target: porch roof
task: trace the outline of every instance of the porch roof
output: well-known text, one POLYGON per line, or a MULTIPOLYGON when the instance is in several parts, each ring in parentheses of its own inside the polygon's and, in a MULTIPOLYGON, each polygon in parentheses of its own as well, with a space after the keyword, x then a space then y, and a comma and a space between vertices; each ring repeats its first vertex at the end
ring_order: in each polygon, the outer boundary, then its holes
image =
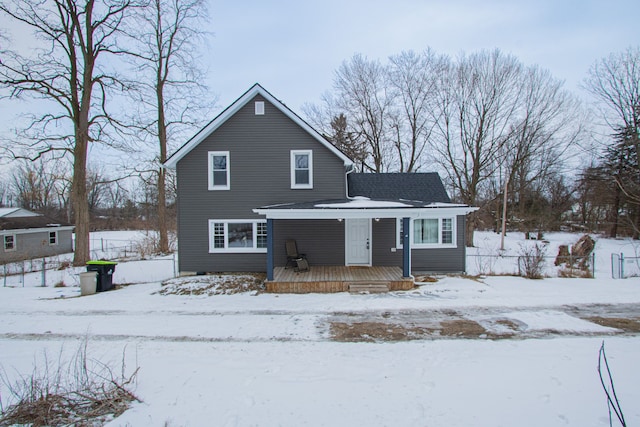
POLYGON ((439 217, 443 215, 464 215, 479 209, 462 204, 435 202, 429 203, 417 200, 393 199, 372 199, 364 197, 355 197, 353 198, 278 204, 261 207, 253 210, 256 214, 265 215, 267 219, 335 219, 358 218, 401 218, 405 217, 420 218, 439 217))

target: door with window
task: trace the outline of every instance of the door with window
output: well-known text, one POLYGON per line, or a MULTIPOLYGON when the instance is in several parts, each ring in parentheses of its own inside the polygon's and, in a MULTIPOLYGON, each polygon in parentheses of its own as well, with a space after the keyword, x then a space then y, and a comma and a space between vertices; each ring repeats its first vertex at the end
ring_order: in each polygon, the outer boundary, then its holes
POLYGON ((346 257, 345 262, 347 266, 352 265, 371 265, 371 219, 346 219, 345 246, 346 257))

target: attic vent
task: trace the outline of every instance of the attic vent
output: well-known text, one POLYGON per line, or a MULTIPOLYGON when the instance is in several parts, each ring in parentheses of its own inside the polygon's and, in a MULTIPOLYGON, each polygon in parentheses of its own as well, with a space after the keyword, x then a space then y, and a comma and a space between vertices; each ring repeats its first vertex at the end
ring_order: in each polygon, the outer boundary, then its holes
POLYGON ((255 104, 255 115, 264 115, 265 111, 264 106, 264 102, 262 101, 256 101, 255 104))

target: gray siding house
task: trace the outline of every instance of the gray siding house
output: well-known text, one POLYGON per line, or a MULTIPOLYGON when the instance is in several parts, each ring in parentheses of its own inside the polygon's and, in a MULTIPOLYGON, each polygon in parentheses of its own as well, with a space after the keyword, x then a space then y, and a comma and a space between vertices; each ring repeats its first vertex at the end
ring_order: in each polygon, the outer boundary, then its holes
POLYGON ((20 208, 0 208, 0 257, 0 263, 4 263, 73 252, 73 226, 69 224, 61 224, 45 216, 20 208))
POLYGON ((295 239, 300 253, 305 254, 311 266, 363 267, 392 266, 401 268, 404 278, 419 272, 465 272, 465 248, 464 235, 465 215, 475 208, 451 203, 437 174, 365 174, 353 172, 353 162, 298 116, 257 83, 201 130, 167 160, 164 166, 177 169, 179 269, 180 273, 266 271, 268 282, 273 280, 274 270, 286 267, 285 241, 295 239))

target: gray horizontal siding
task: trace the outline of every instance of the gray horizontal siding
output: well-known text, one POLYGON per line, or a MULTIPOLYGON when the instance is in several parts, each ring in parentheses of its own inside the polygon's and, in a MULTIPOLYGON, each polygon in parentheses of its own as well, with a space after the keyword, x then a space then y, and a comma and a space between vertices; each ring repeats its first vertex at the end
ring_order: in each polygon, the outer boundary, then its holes
MULTIPOLYGON (((50 256, 73 252, 72 241, 72 230, 58 231, 58 243, 55 245, 49 245, 49 230, 40 232, 22 233, 16 233, 15 243, 16 251, 4 252, 4 238, 0 236, 0 261, 5 262, 16 260, 30 259, 50 256)), ((12 234, 9 232, 3 232, 3 236, 7 234, 12 234)))
MULTIPOLYGON (((416 273, 420 272, 445 273, 462 272, 466 271, 466 251, 464 239, 465 225, 465 215, 457 216, 457 248, 427 249, 412 249, 411 253, 412 261, 412 272, 416 273)), ((379 266, 402 266, 402 250, 397 248, 396 252, 391 251, 396 245, 396 219, 382 219, 378 222, 373 221, 373 264, 379 266)))
POLYGON ((181 160, 177 163, 178 195, 178 248, 180 255, 180 271, 228 271, 232 268, 237 271, 247 271, 260 265, 265 268, 264 254, 208 254, 208 219, 257 219, 261 217, 251 211, 255 208, 275 204, 339 198, 345 198, 346 186, 344 164, 340 159, 266 100, 258 96, 249 102, 181 160), (291 190, 290 185, 290 150, 313 150, 313 190, 291 190), (230 151, 230 191, 208 191, 207 162, 208 151, 230 151), (255 100, 265 101, 265 114, 257 117, 254 113, 255 100))
POLYGON ((274 225, 274 266, 282 266, 286 265, 286 257, 285 242, 289 239, 295 239, 299 253, 305 254, 310 265, 322 265, 326 266, 344 265, 345 256, 344 247, 344 222, 339 222, 335 220, 275 220, 274 225))
POLYGON ((412 272, 451 273, 466 272, 466 266, 465 227, 465 216, 462 215, 457 217, 457 248, 429 249, 416 249, 412 250, 412 272))

